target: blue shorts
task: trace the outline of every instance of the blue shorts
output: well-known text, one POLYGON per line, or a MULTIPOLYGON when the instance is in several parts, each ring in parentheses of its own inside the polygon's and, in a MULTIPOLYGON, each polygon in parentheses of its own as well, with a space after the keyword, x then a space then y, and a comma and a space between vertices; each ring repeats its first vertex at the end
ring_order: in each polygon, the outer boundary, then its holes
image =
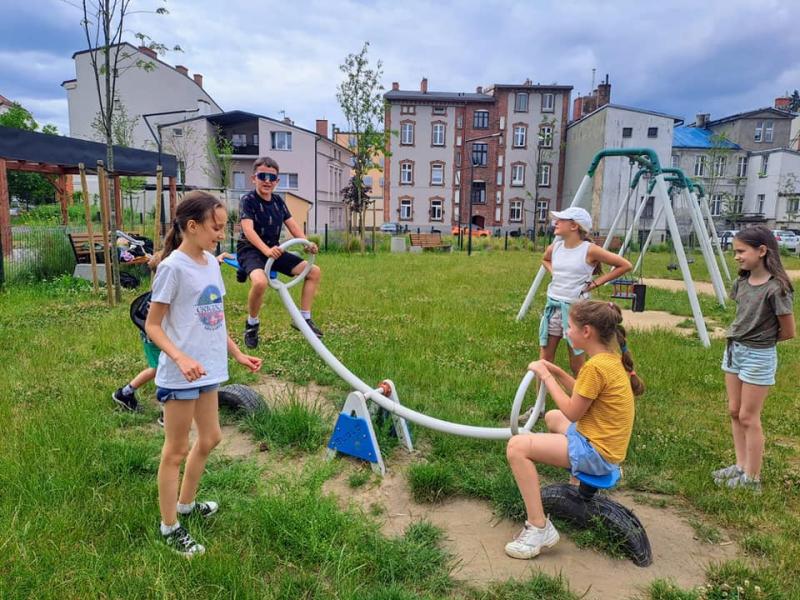
POLYGON ((193 388, 179 389, 175 389, 156 387, 156 397, 158 401, 163 404, 170 400, 195 400, 199 398, 200 394, 213 391, 219 388, 219 384, 212 384, 193 388))
POLYGON ((722 359, 722 370, 728 373, 736 374, 742 382, 755 385, 770 386, 775 384, 775 376, 777 369, 777 350, 775 346, 764 348, 753 348, 730 339, 722 359))
POLYGON ((577 429, 575 423, 571 423, 568 428, 566 434, 568 442, 568 453, 571 471, 574 476, 579 472, 587 474, 600 476, 605 475, 618 468, 618 466, 605 460, 592 445, 577 429))

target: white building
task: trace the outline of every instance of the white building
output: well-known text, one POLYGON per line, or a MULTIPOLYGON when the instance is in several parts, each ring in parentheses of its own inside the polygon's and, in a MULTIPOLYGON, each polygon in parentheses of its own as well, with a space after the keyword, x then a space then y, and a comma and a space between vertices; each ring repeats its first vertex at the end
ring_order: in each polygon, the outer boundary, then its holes
MULTIPOLYGON (((112 48, 112 53, 119 47, 118 77, 116 84, 116 99, 124 107, 129 119, 135 120, 131 147, 152 150, 156 148, 156 143, 141 115, 170 111, 197 111, 203 115, 222 112, 222 108, 218 105, 203 87, 203 75, 195 74, 190 79, 188 69, 180 65, 172 66, 162 61, 154 51, 144 46, 136 47, 126 42, 112 48)), ((95 141, 103 141, 103 137, 92 125, 100 110, 94 71, 91 59, 94 50, 85 50, 74 53, 76 78, 64 81, 62 85, 67 93, 70 136, 95 141)), ((157 124, 177 120, 174 114, 149 119, 155 131, 157 124)), ((102 55, 98 54, 97 59, 102 61, 102 55)))
MULTIPOLYGON (((651 111, 613 104, 606 104, 568 125, 566 139, 566 160, 563 205, 568 206, 572 201, 583 178, 586 174, 593 157, 603 148, 649 148, 655 151, 663 168, 670 166, 674 126, 682 122, 681 118, 651 111)), ((626 157, 610 157, 603 160, 595 173, 592 192, 591 212, 595 230, 602 233, 608 230, 621 202, 627 197, 631 176, 637 172, 637 166, 631 167, 626 157)), ((640 228, 650 228, 653 216, 653 203, 650 199, 650 206, 646 207, 640 223, 640 228)), ((640 185, 635 204, 631 198, 628 214, 631 219, 637 203, 642 201, 646 192, 644 180, 640 185)))
POLYGON ((237 208, 239 196, 253 188, 251 181, 253 161, 262 156, 270 156, 280 165, 280 178, 278 192, 287 191, 312 204, 309 216, 310 233, 322 232, 326 225, 333 229, 343 229, 346 225, 345 206, 342 201, 342 190, 348 185, 351 174, 351 151, 328 138, 328 124, 326 120, 317 120, 317 131, 311 131, 295 125, 290 119, 278 120, 252 113, 240 111, 232 111, 212 115, 200 116, 163 125, 164 147, 170 150, 186 168, 186 180, 196 187, 216 189, 226 187, 232 200, 230 208, 237 208), (229 140, 234 148, 231 158, 231 181, 221 182, 219 166, 208 152, 209 143, 215 135, 229 140))
POLYGON ((749 158, 752 168, 748 169, 743 209, 745 213, 762 213, 768 227, 776 229, 800 229, 800 152, 786 149, 774 149, 751 153, 749 158))

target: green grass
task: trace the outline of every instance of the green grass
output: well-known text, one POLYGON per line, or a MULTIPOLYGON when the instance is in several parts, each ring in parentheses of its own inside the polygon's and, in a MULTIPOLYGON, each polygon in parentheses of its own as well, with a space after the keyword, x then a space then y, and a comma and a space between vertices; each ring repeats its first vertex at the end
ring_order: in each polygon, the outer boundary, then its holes
POLYGON ((243 428, 253 434, 255 439, 267 442, 270 447, 291 448, 309 452, 313 451, 321 447, 328 437, 331 428, 322 417, 318 408, 313 406, 309 407, 300 402, 297 398, 291 397, 287 403, 275 404, 268 410, 260 410, 250 415, 244 419, 243 428))
MULTIPOLYGON (((4 358, 0 381, 0 420, 6 429, 0 439, 0 597, 75 598, 81 597, 318 598, 573 598, 565 582, 539 575, 529 581, 500 583, 479 591, 451 579, 452 559, 441 548, 441 533, 426 524, 415 524, 401 538, 385 538, 371 517, 345 511, 321 489, 333 465, 311 461, 300 476, 281 479, 250 460, 230 460, 214 454, 201 484, 202 495, 220 500, 223 508, 211 522, 192 525, 208 553, 192 563, 167 553, 157 541, 156 473, 162 434, 151 425, 155 415, 150 387, 141 394, 148 411, 140 416, 114 412, 108 394, 142 367, 139 337, 127 317, 127 304, 138 292, 126 291, 124 304, 111 310, 89 292, 91 285, 66 278, 50 283, 10 288, 0 292, 0 339, 4 358)), ((472 254, 366 255, 329 254, 318 257, 324 278, 314 312, 330 350, 364 380, 376 384, 387 376, 396 383, 401 403, 437 417, 475 425, 506 426, 515 390, 537 348, 535 314, 518 324, 514 319, 539 263, 537 255, 491 250, 472 254)), ((628 343, 649 390, 637 402, 636 422, 622 487, 676 497, 709 526, 730 532, 747 552, 747 563, 731 562, 709 569, 705 597, 721 599, 723 589, 759 585, 765 598, 800 598, 800 476, 797 443, 773 443, 773 439, 796 440, 800 342, 779 345, 781 368, 762 415, 767 443, 762 496, 714 488, 708 471, 731 461, 732 451, 721 371, 722 340, 705 350, 693 336, 633 332, 628 343)), ((425 462, 411 469, 412 492, 438 501, 456 494, 487 499, 501 516, 522 518, 523 506, 504 458, 504 444, 442 435, 415 426, 415 443, 424 450, 425 462)), ((331 402, 340 406, 349 390, 290 326, 276 293, 267 295, 262 317, 264 372, 302 385, 312 380, 332 388, 331 402)), ((333 424, 311 409, 290 404, 259 425, 270 444, 318 454, 333 424)), ((225 269, 227 315, 233 336, 241 342, 247 287, 236 283, 231 269, 225 269)), ((649 288, 647 305, 690 316, 687 297, 649 288)), ((704 315, 727 325, 734 308, 718 309, 713 298, 702 297, 704 315)), ((670 256, 653 254, 645 266, 646 276, 676 276, 665 268, 670 256)), ((232 382, 251 383, 259 378, 231 364, 232 382)), ((380 433, 389 470, 397 452, 380 433)), ((648 598, 696 597, 653 589, 648 598)), ((542 469, 545 481, 564 478, 559 469, 542 469)), ((786 259, 787 268, 800 268, 798 259, 786 259)))

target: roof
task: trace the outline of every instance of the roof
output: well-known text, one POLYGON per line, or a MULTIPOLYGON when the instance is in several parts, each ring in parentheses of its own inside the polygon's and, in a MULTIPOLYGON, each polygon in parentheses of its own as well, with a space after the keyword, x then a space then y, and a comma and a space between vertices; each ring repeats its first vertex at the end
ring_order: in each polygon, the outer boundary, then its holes
POLYGON ((384 98, 388 101, 400 101, 453 102, 458 103, 475 102, 492 103, 496 100, 493 95, 480 93, 450 92, 429 92, 398 90, 390 90, 384 94, 384 98))
POLYGON ((799 115, 788 111, 777 109, 773 107, 765 107, 732 115, 715 120, 706 122, 706 127, 709 127, 740 119, 748 118, 763 112, 768 112, 774 115, 778 118, 791 119, 799 115))
POLYGON ((291 196, 310 205, 314 204, 310 201, 294 192, 287 190, 276 190, 277 192, 286 196, 291 196))
POLYGON ((715 133, 709 129, 703 128, 684 126, 679 126, 674 128, 673 139, 673 148, 689 148, 706 149, 719 148, 737 150, 741 150, 740 146, 730 141, 723 138, 718 138, 714 139, 715 133))
POLYGON ((554 84, 550 85, 532 84, 493 84, 487 89, 516 89, 534 91, 561 90, 565 91, 574 89, 572 85, 562 85, 554 84))
MULTIPOLYGON (((75 172, 80 162, 84 164, 88 172, 94 172, 98 160, 106 161, 106 148, 105 144, 64 136, 47 134, 12 128, 0 127, 0 158, 57 166, 75 172)), ((114 146, 114 165, 116 174, 126 176, 139 176, 154 175, 159 161, 159 153, 136 149, 114 146)), ((161 154, 161 160, 164 176, 173 177, 177 176, 177 158, 169 154, 161 154)))
POLYGON ((629 111, 661 117, 673 120, 676 124, 683 123, 683 118, 676 116, 649 110, 617 104, 613 104, 609 103, 604 105, 589 113, 583 116, 579 119, 570 123, 567 128, 569 128, 599 113, 603 110, 609 108, 629 111))
POLYGON ((0 96, 0 105, 8 105, 10 106, 14 104, 12 101, 1 95, 0 96))

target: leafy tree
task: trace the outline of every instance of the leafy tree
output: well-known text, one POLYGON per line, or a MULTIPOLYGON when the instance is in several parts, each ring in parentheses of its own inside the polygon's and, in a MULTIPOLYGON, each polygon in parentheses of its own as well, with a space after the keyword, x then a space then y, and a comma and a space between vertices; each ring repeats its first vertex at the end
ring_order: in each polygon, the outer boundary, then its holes
MULTIPOLYGON (((37 173, 9 170, 8 175, 8 184, 10 196, 19 198, 30 203, 41 203, 54 201, 54 187, 50 180, 42 174, 37 173)), ((31 131, 37 131, 40 127, 29 111, 17 103, 13 103, 10 109, 4 113, 0 114, 0 126, 31 131)), ((45 125, 40 132, 50 134, 57 134, 57 128, 52 125, 45 125)))
POLYGON ((365 42, 360 52, 356 54, 349 54, 339 68, 344 74, 344 79, 337 87, 337 98, 348 124, 348 130, 354 136, 353 176, 350 184, 355 190, 345 201, 349 210, 359 215, 359 225, 361 252, 364 252, 364 215, 370 203, 364 201, 365 190, 364 179, 370 169, 382 169, 379 160, 381 155, 388 157, 387 144, 389 132, 384 131, 385 104, 382 96, 383 87, 380 81, 382 74, 382 63, 379 59, 373 69, 367 57, 369 42, 365 42))
POLYGON ((231 140, 225 137, 220 126, 216 126, 214 132, 210 137, 208 141, 207 150, 211 165, 211 169, 204 169, 206 173, 223 191, 227 204, 227 190, 230 185, 232 174, 234 148, 231 140))

